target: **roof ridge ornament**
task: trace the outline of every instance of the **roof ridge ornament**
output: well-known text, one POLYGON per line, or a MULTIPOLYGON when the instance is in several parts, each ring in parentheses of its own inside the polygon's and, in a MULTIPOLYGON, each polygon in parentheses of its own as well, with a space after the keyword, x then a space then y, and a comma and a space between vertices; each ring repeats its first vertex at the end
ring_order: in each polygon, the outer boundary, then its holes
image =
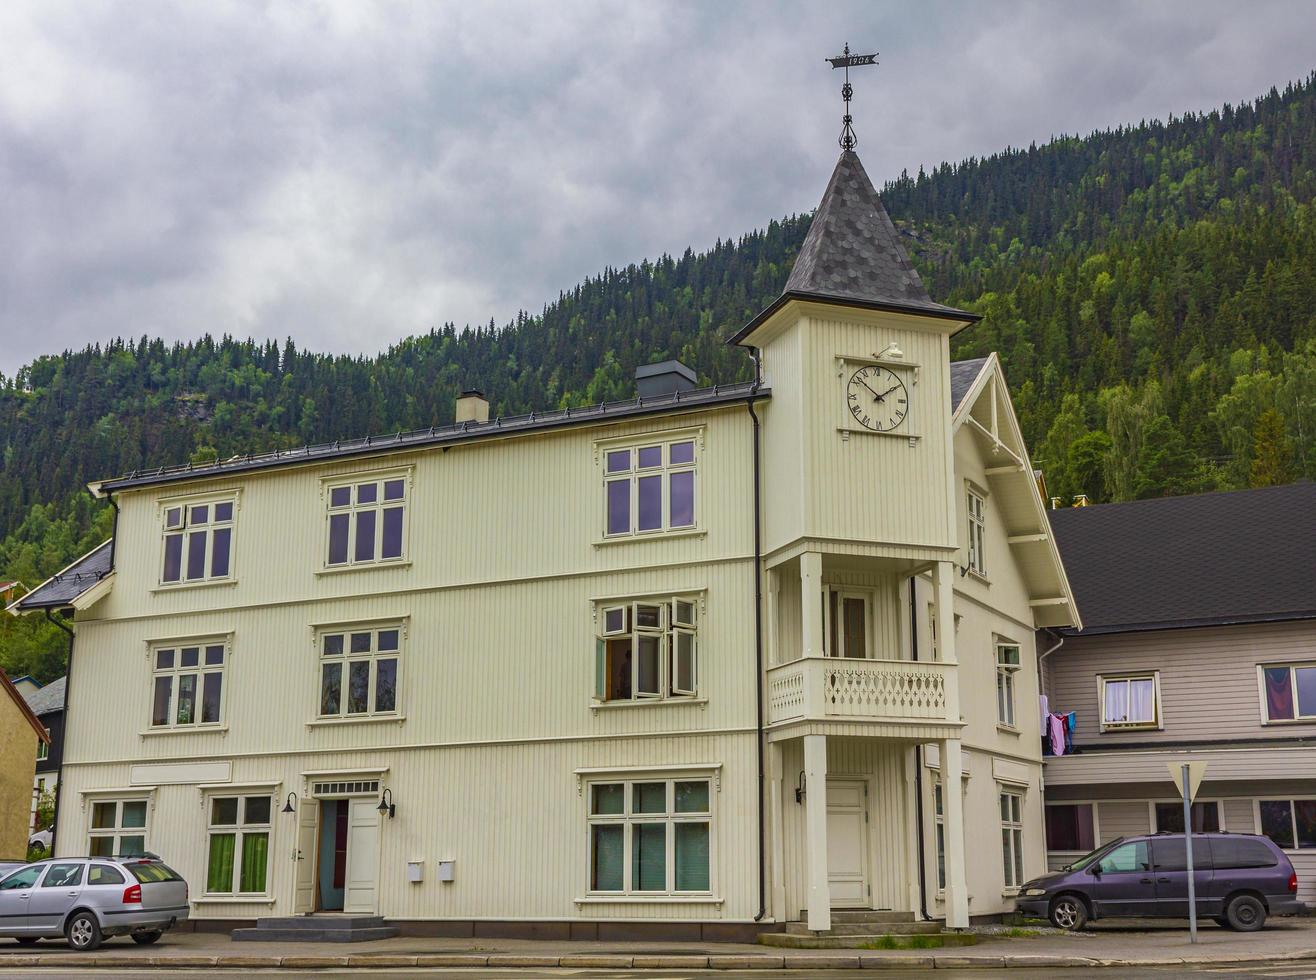
POLYGON ((844 83, 841 90, 845 108, 843 116, 843 127, 838 141, 841 148, 847 151, 853 150, 857 144, 857 137, 853 130, 850 106, 853 90, 848 77, 849 68, 867 65, 877 65, 878 53, 866 55, 851 55, 849 47, 847 43, 841 56, 826 59, 834 69, 842 67, 845 71, 844 83))

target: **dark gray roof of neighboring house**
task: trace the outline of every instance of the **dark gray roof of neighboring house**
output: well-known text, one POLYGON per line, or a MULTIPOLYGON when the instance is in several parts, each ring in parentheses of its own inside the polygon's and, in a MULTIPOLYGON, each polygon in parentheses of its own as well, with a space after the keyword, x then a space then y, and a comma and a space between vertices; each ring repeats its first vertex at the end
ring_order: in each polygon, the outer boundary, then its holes
POLYGON ((66 677, 61 677, 26 697, 27 703, 32 712, 39 717, 46 714, 63 709, 66 677))
POLYGON ((842 153, 821 199, 781 297, 728 340, 737 344, 788 298, 811 299, 967 321, 979 320, 980 316, 935 302, 929 296, 856 152, 847 150, 842 153))
POLYGON ((1087 634, 1316 618, 1316 483, 1304 482, 1285 486, 1054 510, 1047 512, 1087 634))
POLYGON ((111 541, 107 540, 95 549, 40 585, 15 603, 14 607, 21 611, 61 608, 69 605, 77 598, 97 584, 111 569, 111 541))
POLYGON ((675 413, 771 396, 771 389, 747 382, 625 400, 564 410, 470 422, 258 454, 248 454, 212 463, 175 465, 134 471, 123 476, 92 484, 104 492, 155 484, 176 483, 264 469, 455 444, 479 440, 654 415, 675 413))
POLYGON ((950 366, 951 394, 951 406, 952 412, 957 410, 972 385, 988 360, 987 356, 968 360, 952 362, 950 366))

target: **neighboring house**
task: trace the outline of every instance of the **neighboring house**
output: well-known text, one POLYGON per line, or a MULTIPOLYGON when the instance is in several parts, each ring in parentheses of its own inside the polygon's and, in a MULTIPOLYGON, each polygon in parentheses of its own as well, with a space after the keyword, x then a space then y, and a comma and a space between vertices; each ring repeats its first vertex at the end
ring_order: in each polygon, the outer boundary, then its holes
POLYGON ((63 748, 65 677, 61 677, 26 697, 28 706, 48 732, 48 741, 38 743, 35 771, 33 782, 32 830, 44 829, 35 826, 38 801, 43 793, 56 793, 63 748))
POLYGON ((0 767, 0 859, 24 859, 26 855, 31 811, 32 790, 31 773, 35 767, 38 746, 49 743, 45 728, 33 713, 20 693, 4 672, 0 670, 0 746, 4 746, 3 763, 0 767))
POLYGON ((856 155, 843 154, 781 298, 731 339, 763 359, 757 381, 703 388, 676 362, 639 369, 637 399, 493 421, 478 392, 458 399, 457 425, 198 465, 151 468, 91 486, 118 506, 117 537, 20 601, 19 611, 65 609, 77 628, 58 851, 100 854, 149 848, 191 881, 195 918, 215 920, 339 910, 435 924, 415 929, 592 937, 660 936, 744 937, 805 915, 811 928, 828 929, 832 907, 927 911, 957 926, 1010 909, 1018 884, 1045 869, 1034 629, 1077 622, 997 358, 950 364, 950 337, 977 317, 930 301, 856 155))
POLYGON ((14 686, 25 698, 40 690, 42 686, 41 683, 36 680, 29 675, 22 675, 22 676, 11 679, 14 686))
POLYGON ((1076 754, 1050 758, 1046 764, 1048 835, 1053 866, 1118 835, 1183 829, 1182 809, 1165 763, 1199 758, 1209 763, 1194 809, 1195 828, 1267 834, 1288 851, 1299 876, 1301 899, 1316 902, 1316 527, 1316 483, 1051 511, 1051 521, 1084 618, 1081 632, 1059 631, 1061 646, 1044 658, 1043 679, 1051 711, 1077 713, 1076 754))

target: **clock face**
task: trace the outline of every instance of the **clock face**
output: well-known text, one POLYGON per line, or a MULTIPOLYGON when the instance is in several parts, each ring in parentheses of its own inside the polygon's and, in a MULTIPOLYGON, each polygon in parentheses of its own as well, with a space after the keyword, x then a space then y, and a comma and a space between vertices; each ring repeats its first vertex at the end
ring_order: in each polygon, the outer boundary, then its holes
POLYGON ((897 428, 905 421, 908 411, 908 392, 903 381, 889 369, 876 365, 867 365, 855 371, 847 385, 847 408, 856 421, 865 428, 875 431, 891 431, 897 428))

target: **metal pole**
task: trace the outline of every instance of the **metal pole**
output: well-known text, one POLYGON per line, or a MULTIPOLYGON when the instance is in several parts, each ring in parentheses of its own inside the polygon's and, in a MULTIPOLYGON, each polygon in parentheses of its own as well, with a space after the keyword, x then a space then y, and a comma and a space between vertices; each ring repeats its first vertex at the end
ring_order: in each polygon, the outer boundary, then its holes
POLYGON ((1192 841, 1190 786, 1189 764, 1182 765, 1182 784, 1185 831, 1186 860, 1188 884, 1188 895, 1190 930, 1190 942, 1197 943, 1197 913, 1195 899, 1195 880, 1192 841))

